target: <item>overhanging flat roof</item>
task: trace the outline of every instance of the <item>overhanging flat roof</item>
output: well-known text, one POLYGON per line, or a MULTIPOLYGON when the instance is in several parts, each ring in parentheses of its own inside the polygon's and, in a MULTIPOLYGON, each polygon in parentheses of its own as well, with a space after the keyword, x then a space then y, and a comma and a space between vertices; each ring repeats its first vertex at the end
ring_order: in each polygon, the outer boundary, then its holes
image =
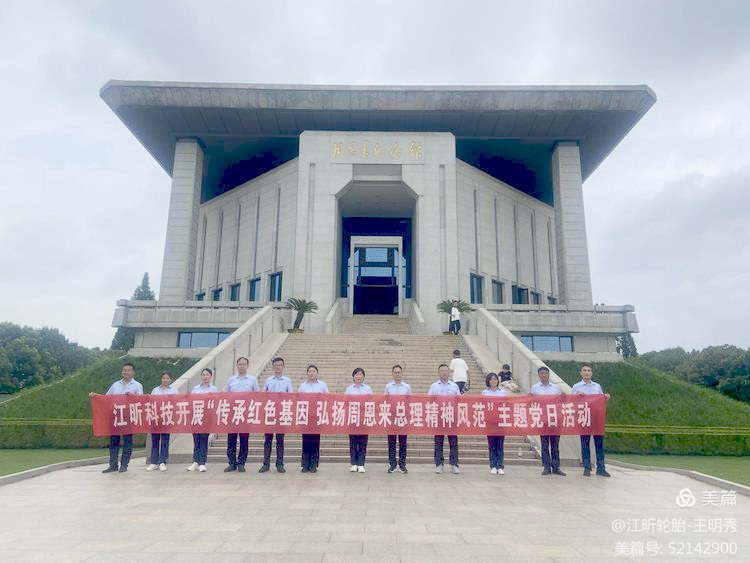
POLYGON ((576 141, 580 147, 583 179, 587 178, 657 100, 652 90, 645 85, 607 86, 335 86, 152 82, 109 80, 99 94, 162 167, 171 175, 176 138, 197 138, 205 148, 209 161, 208 180, 225 186, 209 190, 208 197, 234 186, 293 157, 298 153, 298 137, 304 130, 450 132, 457 138, 457 156, 515 186, 532 182, 521 189, 550 202, 549 153, 557 141, 576 141))

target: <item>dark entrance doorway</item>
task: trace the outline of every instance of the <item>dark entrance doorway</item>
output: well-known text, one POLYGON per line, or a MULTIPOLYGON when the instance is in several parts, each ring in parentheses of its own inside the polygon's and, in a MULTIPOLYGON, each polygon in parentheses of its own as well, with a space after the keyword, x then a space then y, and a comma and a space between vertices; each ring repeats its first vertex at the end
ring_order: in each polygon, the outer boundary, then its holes
POLYGON ((353 314, 398 314, 398 270, 399 260, 397 248, 367 246, 361 247, 354 247, 353 289, 353 314))

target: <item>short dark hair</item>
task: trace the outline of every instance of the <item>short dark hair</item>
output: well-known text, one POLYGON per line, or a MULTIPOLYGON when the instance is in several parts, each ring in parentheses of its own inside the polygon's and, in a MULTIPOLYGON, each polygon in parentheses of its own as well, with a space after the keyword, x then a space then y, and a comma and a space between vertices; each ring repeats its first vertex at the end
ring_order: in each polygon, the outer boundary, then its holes
POLYGON ((489 372, 491 373, 488 373, 485 379, 485 383, 487 388, 491 387, 490 386, 490 380, 494 377, 498 382, 498 386, 499 384, 499 378, 497 374, 493 372, 489 372))
POLYGON ((443 363, 438 366, 438 370, 439 372, 440 368, 445 367, 450 369, 448 365, 444 363, 443 363))
POLYGON ((271 363, 273 364, 277 362, 280 362, 285 365, 285 362, 283 358, 279 357, 274 357, 271 363))
POLYGON ((546 366, 542 366, 537 369, 538 373, 542 372, 543 371, 550 372, 550 369, 546 366))
POLYGON ((363 368, 359 367, 357 368, 355 368, 352 373, 352 379, 357 373, 361 372, 363 376, 366 376, 365 370, 363 368))
POLYGON ((205 371, 206 371, 212 376, 213 376, 213 372, 210 368, 206 367, 201 370, 201 374, 205 371))
POLYGON ((311 364, 309 365, 308 365, 305 371, 307 371, 306 372, 310 370, 310 368, 314 368, 316 372, 319 372, 317 365, 311 364))
POLYGON ((510 370, 510 365, 506 363, 507 364, 503 364, 502 369, 506 369, 510 370))
POLYGON ((135 367, 132 363, 128 362, 126 362, 122 364, 121 368, 123 368, 127 366, 130 366, 135 372, 135 367))
POLYGON ((579 370, 585 367, 588 367, 592 369, 593 371, 593 367, 591 363, 585 362, 583 363, 581 363, 579 367, 579 370))
POLYGON ((173 377, 171 372, 167 370, 163 370, 162 372, 161 370, 160 377, 161 377, 165 375, 169 376, 171 378, 173 377))
POLYGON ((401 369, 403 371, 402 365, 396 364, 392 367, 392 372, 397 368, 401 369))
POLYGON ((458 357, 462 356, 460 350, 456 349, 454 349, 453 352, 453 356, 458 357))
POLYGON ((243 356, 244 357, 240 357, 236 360, 236 364, 240 362, 241 360, 245 360, 249 365, 249 359, 243 356))

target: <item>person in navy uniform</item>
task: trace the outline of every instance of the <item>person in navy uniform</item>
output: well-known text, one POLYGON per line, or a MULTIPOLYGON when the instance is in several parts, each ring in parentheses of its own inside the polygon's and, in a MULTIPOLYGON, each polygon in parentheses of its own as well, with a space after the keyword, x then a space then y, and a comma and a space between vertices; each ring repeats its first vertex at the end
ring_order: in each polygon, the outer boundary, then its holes
MULTIPOLYGON (((605 395, 606 399, 610 399, 610 393, 604 393, 600 384, 592 380, 593 369, 590 363, 584 363, 580 365, 579 373, 582 379, 572 386, 572 394, 601 395, 605 395)), ((594 440, 596 456, 596 476, 609 477, 612 476, 606 471, 604 459, 604 435, 595 435, 594 440)), ((584 467, 583 475, 587 477, 591 476, 590 435, 580 435, 582 456, 582 460, 584 467)))
MULTIPOLYGON (((439 380, 430 385, 428 395, 447 396, 457 396, 461 394, 460 390, 457 384, 449 379, 450 375, 450 367, 446 364, 441 364, 438 369, 439 376, 439 380)), ((443 452, 444 444, 444 435, 434 435, 434 457, 436 468, 436 473, 443 474, 444 456, 443 452)), ((459 460, 458 437, 455 435, 448 435, 450 451, 450 461, 452 473, 459 474, 459 460)))
MULTIPOLYGON (((302 434, 302 449, 301 462, 302 472, 316 472, 319 464, 320 438, 320 434, 302 434)), ((297 392, 304 393, 329 393, 327 385, 324 381, 318 379, 318 368, 312 364, 307 367, 307 380, 301 383, 297 392)))
MULTIPOLYGON (((209 433, 193 433, 194 445, 193 463, 187 467, 187 471, 195 471, 196 469, 200 472, 204 472, 208 469, 206 467, 209 433)), ((199 394, 218 393, 218 388, 211 383, 213 376, 213 371, 208 368, 204 368, 201 373, 201 383, 195 386, 192 390, 192 394, 199 394)))
MULTIPOLYGON (((152 433, 151 436, 152 443, 151 447, 150 464, 146 467, 146 471, 153 471, 158 467, 160 471, 167 471, 166 463, 168 459, 169 451, 169 443, 170 437, 169 433, 152 433)), ((172 386, 172 377, 170 371, 163 371, 160 375, 161 384, 152 390, 151 395, 156 395, 160 396, 177 394, 177 390, 172 386)))
MULTIPOLYGON (((275 357, 272 362, 274 374, 266 379, 264 386, 264 391, 278 393, 289 393, 293 392, 292 382, 290 378, 283 374, 285 364, 284 359, 280 357, 275 357)), ((285 473, 284 462, 284 433, 276 433, 276 468, 278 473, 285 473)), ((260 473, 264 473, 270 470, 270 458, 274 433, 266 433, 264 443, 264 455, 263 464, 259 470, 260 473)))
MULTIPOLYGON (((541 442, 543 468, 542 475, 549 475, 550 473, 562 476, 567 475, 560 469, 559 452, 559 435, 543 435, 539 437, 541 442)), ((538 367, 538 376, 541 381, 531 386, 530 395, 563 395, 562 390, 556 385, 550 382, 550 370, 545 366, 538 367)))
MULTIPOLYGON (((365 468, 366 452, 368 440, 368 434, 359 435, 349 434, 350 446, 350 456, 351 466, 350 471, 353 472, 365 473, 365 468)), ((356 368, 352 374, 353 383, 345 390, 345 394, 350 395, 372 395, 372 390, 370 386, 364 383, 365 376, 365 372, 363 368, 356 368)))
MULTIPOLYGON (((223 471, 228 472, 235 471, 244 472, 248 453, 248 447, 249 433, 228 433, 227 454, 229 464, 223 471), (240 443, 239 453, 237 453, 237 445, 238 435, 240 443)), ((236 361, 237 373, 230 377, 224 389, 225 392, 246 392, 259 391, 259 387, 255 377, 247 373, 249 362, 246 357, 241 357, 236 361)))
MULTIPOLYGON (((504 475, 504 435, 487 435, 488 443, 490 469, 490 473, 504 475)), ((497 374, 492 372, 487 374, 485 381, 486 387, 482 392, 482 396, 499 397, 504 397, 508 395, 503 389, 499 387, 500 381, 497 374)))
MULTIPOLYGON (((132 434, 124 435, 112 435, 109 439, 109 445, 110 459, 108 468, 102 471, 102 473, 118 472, 123 473, 127 471, 132 452, 132 434), (122 453, 119 462, 119 469, 118 466, 118 455, 121 442, 122 444, 122 453)), ((114 382, 109 388, 105 395, 143 395, 143 386, 134 379, 135 373, 135 368, 132 363, 126 362, 121 367, 121 379, 114 382)), ((90 392, 89 397, 94 397, 98 393, 90 392)))
MULTIPOLYGON (((392 373, 393 381, 386 384, 384 392, 385 396, 398 395, 411 395, 411 389, 410 385, 402 381, 403 375, 403 370, 401 366, 397 364, 392 367, 392 373)), ((408 472, 406 465, 407 445, 407 435, 398 435, 398 468, 400 472, 404 474, 408 472)), ((388 444, 389 466, 388 473, 393 473, 397 469, 396 447, 397 435, 388 435, 388 444)))

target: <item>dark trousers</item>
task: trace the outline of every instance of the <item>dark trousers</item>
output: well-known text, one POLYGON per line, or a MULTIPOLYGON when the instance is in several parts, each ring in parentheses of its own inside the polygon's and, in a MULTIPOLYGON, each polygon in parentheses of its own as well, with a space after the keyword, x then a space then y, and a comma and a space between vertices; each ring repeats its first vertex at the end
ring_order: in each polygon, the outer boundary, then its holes
POLYGON ((489 459, 490 468, 500 469, 504 468, 504 436, 487 436, 488 441, 489 459))
MULTIPOLYGON (((276 434, 276 466, 279 467, 283 466, 284 462, 284 434, 276 434)), ((265 434, 264 449, 264 455, 263 464, 267 466, 270 465, 270 458, 274 434, 269 433, 265 434)))
POLYGON ((352 465, 361 466, 365 465, 367 445, 368 443, 368 435, 349 435, 350 447, 350 459, 352 465))
MULTIPOLYGON (((604 455, 604 435, 595 435, 594 438, 597 471, 605 470, 604 455)), ((580 438, 581 443, 582 459, 584 468, 591 470, 590 447, 590 435, 581 435, 580 438)))
POLYGON ((554 470, 559 470, 559 436, 549 436, 540 436, 542 453, 542 461, 544 468, 548 468, 554 470))
POLYGON ((208 442, 209 434, 193 434, 194 444, 194 448, 193 461, 201 465, 205 465, 207 460, 208 442))
POLYGON ((303 469, 311 470, 312 469, 317 469, 319 462, 320 439, 320 435, 302 434, 302 448, 301 465, 303 469))
POLYGON ((169 445, 170 435, 167 433, 155 433, 151 435, 151 455, 150 459, 152 464, 157 464, 166 463, 169 455, 169 445))
POLYGON ((132 444, 133 440, 132 435, 116 435, 110 436, 109 444, 110 460, 109 467, 112 469, 118 469, 118 455, 122 437, 122 454, 120 460, 120 467, 127 468, 132 454, 132 444))
POLYGON ((248 454, 248 445, 249 433, 230 433, 228 436, 227 455, 230 466, 235 467, 242 465, 243 467, 246 462, 248 454), (236 455, 237 449, 237 439, 239 435, 239 442, 240 440, 239 455, 236 455))
MULTIPOLYGON (((401 469, 405 469, 406 465, 407 441, 407 435, 398 435, 398 443, 399 447, 398 456, 398 465, 401 469)), ((395 468, 397 464, 396 451, 396 447, 397 435, 388 435, 388 442, 389 464, 391 468, 395 468)))
MULTIPOLYGON (((444 454, 443 456, 444 439, 444 435, 436 435, 434 438, 434 455, 435 465, 439 466, 444 464, 444 454)), ((449 435, 448 437, 450 453, 450 465, 459 465, 458 438, 454 434, 453 436, 449 435)))
POLYGON ((466 383, 467 382, 460 381, 459 382, 455 382, 459 389, 461 394, 464 394, 464 390, 466 383))

